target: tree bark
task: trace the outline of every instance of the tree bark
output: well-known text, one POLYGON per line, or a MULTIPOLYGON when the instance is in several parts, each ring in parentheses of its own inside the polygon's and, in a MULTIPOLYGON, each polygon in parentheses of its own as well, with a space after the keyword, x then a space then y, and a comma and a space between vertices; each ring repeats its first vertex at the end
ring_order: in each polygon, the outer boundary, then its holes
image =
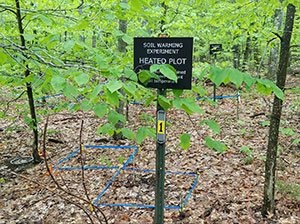
POLYGON ((248 61, 251 49, 250 48, 251 38, 249 34, 249 32, 246 40, 246 44, 244 54, 243 62, 242 66, 242 70, 243 72, 247 71, 248 67, 247 69, 248 65, 248 61))
MULTIPOLYGON (((275 47, 271 48, 270 52, 269 63, 269 67, 268 71, 267 78, 273 81, 276 81, 276 73, 278 64, 279 52, 279 43, 277 43, 275 47)), ((281 30, 282 22, 282 17, 283 11, 282 13, 282 8, 275 10, 274 19, 274 26, 276 27, 277 31, 279 31, 281 30)))
MULTIPOLYGON (((35 164, 41 161, 41 159, 38 152, 38 127, 37 120, 34 103, 32 85, 31 87, 31 82, 27 82, 26 84, 28 100, 30 111, 32 122, 33 138, 32 153, 34 160, 35 164)), ((22 20, 19 0, 15 0, 16 6, 16 13, 18 25, 20 36, 21 46, 25 48, 26 47, 26 43, 23 35, 24 31, 22 20)), ((28 65, 26 65, 26 69, 24 73, 25 78, 26 77, 30 75, 30 71, 29 70, 28 65)), ((23 60, 23 64, 27 63, 23 60)), ((25 54, 24 57, 26 57, 25 54)))
MULTIPOLYGON (((122 53, 126 53, 126 49, 127 43, 123 41, 122 37, 118 38, 118 51, 122 53)), ((120 19, 119 22, 119 30, 123 32, 125 34, 127 31, 127 21, 125 20, 120 19)), ((120 114, 124 115, 124 106, 125 104, 123 100, 119 100, 119 107, 116 108, 116 112, 117 112, 120 114)), ((114 132, 113 137, 114 140, 119 140, 123 138, 123 136, 122 132, 116 133, 118 132, 114 132)), ((124 123, 120 121, 118 121, 115 126, 115 127, 117 130, 122 128, 124 127, 124 123)), ((125 93, 123 89, 120 89, 119 91, 124 97, 125 95, 125 93)), ((127 3, 127 0, 123 0, 123 2, 127 3)), ((122 81, 124 81, 123 79, 122 81)))
MULTIPOLYGON (((270 124, 267 153, 267 157, 265 165, 265 171, 264 194, 264 198, 262 210, 262 215, 266 216, 269 214, 275 214, 275 202, 274 198, 275 194, 275 176, 276 164, 277 150, 278 140, 280 121, 282 109, 282 105, 283 101, 275 96, 274 98, 273 107, 270 124)), ((293 29, 294 18, 295 12, 295 6, 290 3, 287 7, 286 19, 284 32, 281 41, 280 58, 277 73, 277 80, 276 85, 284 92, 287 70, 289 58, 290 45, 290 41, 293 29)))
POLYGON ((239 45, 235 45, 232 47, 233 57, 233 62, 234 68, 239 69, 240 65, 240 54, 239 45))

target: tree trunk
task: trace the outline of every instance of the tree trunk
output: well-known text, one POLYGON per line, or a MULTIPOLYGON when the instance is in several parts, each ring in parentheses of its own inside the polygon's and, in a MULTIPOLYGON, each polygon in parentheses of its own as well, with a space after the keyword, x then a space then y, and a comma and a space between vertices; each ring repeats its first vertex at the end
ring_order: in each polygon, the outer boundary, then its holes
POLYGON ((232 47, 233 57, 233 62, 234 68, 239 69, 240 65, 240 56, 239 45, 235 45, 232 47))
MULTIPOLYGON (((31 83, 32 82, 27 82, 26 84, 28 100, 32 122, 33 137, 32 153, 34 160, 35 164, 41 161, 41 159, 38 152, 38 128, 36 115, 34 103, 33 94, 31 83)), ((23 35, 24 31, 21 14, 20 5, 19 0, 15 0, 16 6, 16 13, 18 25, 20 36, 21 46, 25 48, 26 47, 26 43, 23 35)), ((30 75, 30 71, 28 65, 26 65, 26 69, 24 73, 25 78, 26 77, 30 75)), ((23 60, 23 64, 27 63, 23 60)), ((26 57, 25 54, 24 57, 26 57)))
MULTIPOLYGON (((123 41, 122 37, 118 38, 118 51, 122 53, 126 53, 126 49, 127 43, 123 41)), ((123 32, 125 34, 127 31, 127 21, 125 20, 120 19, 119 22, 119 30, 123 32)), ((125 105, 123 100, 119 100, 119 107, 116 108, 116 112, 117 112, 120 114, 124 115, 124 105, 125 105)), ((114 140, 119 140, 123 138, 122 132, 116 133, 118 132, 114 132, 113 137, 114 140)), ((116 123, 115 127, 117 130, 122 128, 124 127, 124 123, 120 121, 116 123)), ((124 90, 120 88, 119 92, 124 96, 125 94, 124 90)), ((127 3, 127 0, 123 0, 123 2, 127 3)))
MULTIPOLYGON (((267 78, 273 81, 277 80, 276 79, 275 75, 277 70, 279 54, 279 43, 277 43, 275 47, 271 48, 270 52, 269 63, 269 67, 268 71, 267 78)), ((282 22, 282 17, 283 11, 282 13, 282 8, 275 10, 274 19, 274 25, 277 29, 277 31, 279 31, 281 30, 282 22)))
POLYGON ((250 48, 251 38, 249 34, 249 32, 246 40, 246 44, 244 54, 243 62, 242 66, 242 70, 243 72, 247 71, 248 67, 249 67, 248 65, 248 61, 251 49, 250 48))
MULTIPOLYGON (((275 179, 276 161, 278 140, 280 121, 282 109, 282 100, 274 96, 273 108, 270 123, 269 136, 268 140, 267 157, 265 167, 264 197, 263 207, 262 208, 262 215, 265 216, 269 214, 275 214, 275 202, 274 198, 275 194, 275 179)), ((290 45, 290 41, 293 29, 294 18, 295 12, 295 6, 290 3, 287 7, 286 19, 284 32, 281 41, 280 57, 278 69, 277 74, 277 86, 283 91, 284 91, 286 79, 287 69, 289 57, 290 45)))

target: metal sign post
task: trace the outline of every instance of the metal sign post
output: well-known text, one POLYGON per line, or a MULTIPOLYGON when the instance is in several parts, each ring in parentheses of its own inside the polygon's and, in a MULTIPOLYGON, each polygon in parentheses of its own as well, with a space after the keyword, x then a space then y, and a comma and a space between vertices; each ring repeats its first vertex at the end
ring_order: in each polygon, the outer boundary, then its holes
MULTIPOLYGON (((214 55, 214 64, 216 64, 217 57, 217 53, 221 51, 222 51, 222 44, 210 44, 210 54, 213 55, 214 55)), ((214 83, 213 88, 214 86, 213 93, 213 99, 215 103, 216 100, 216 86, 214 83)))
POLYGON ((136 37, 134 40, 134 69, 137 74, 143 70, 149 70, 151 65, 156 64, 169 64, 175 68, 177 75, 177 82, 166 77, 158 71, 156 71, 156 75, 158 75, 160 79, 151 78, 146 84, 141 83, 149 88, 157 88, 157 111, 156 132, 157 136, 156 147, 156 167, 155 200, 155 211, 154 224, 164 224, 164 191, 165 169, 165 153, 166 131, 166 112, 162 106, 160 105, 158 100, 159 96, 166 96, 166 89, 191 89, 192 69, 193 38, 187 37, 175 37, 171 38, 167 37, 149 38, 136 37))
MULTIPOLYGON (((157 134, 156 153, 156 177, 155 182, 156 180, 155 187, 155 216, 154 223, 157 224, 162 224, 164 221, 164 191, 165 169, 165 152, 166 130, 166 112, 159 103, 158 98, 157 101, 157 117, 156 130, 157 134)), ((166 90, 158 89, 157 92, 157 98, 159 95, 166 96, 166 90)))

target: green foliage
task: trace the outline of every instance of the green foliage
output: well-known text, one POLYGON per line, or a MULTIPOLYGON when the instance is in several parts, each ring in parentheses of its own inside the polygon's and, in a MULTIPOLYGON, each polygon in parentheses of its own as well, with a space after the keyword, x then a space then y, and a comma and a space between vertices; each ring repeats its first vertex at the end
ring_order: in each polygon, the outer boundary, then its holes
POLYGON ((155 133, 154 129, 147 127, 142 127, 138 129, 136 135, 136 141, 139 145, 140 144, 145 140, 147 136, 149 136, 153 138, 155 138, 155 133))
POLYGON ((180 140, 181 142, 177 145, 180 146, 181 146, 183 150, 184 149, 185 150, 189 148, 190 146, 190 135, 186 133, 185 133, 180 136, 180 140))
MULTIPOLYGON (((244 44, 248 36, 260 40, 255 43, 261 51, 264 46, 259 45, 273 37, 270 19, 276 8, 280 7, 279 2, 251 1, 188 1, 164 1, 168 7, 167 14, 162 17, 163 8, 160 1, 152 0, 129 0, 128 3, 123 2, 109 1, 104 4, 98 1, 86 1, 79 14, 77 9, 79 2, 73 1, 63 4, 54 1, 44 2, 39 0, 32 2, 22 2, 21 7, 32 11, 22 10, 23 23, 26 27, 23 36, 26 42, 26 49, 20 47, 18 26, 13 13, 9 10, 4 10, 2 14, 0 54, 0 86, 5 86, 13 90, 18 87, 23 88, 27 81, 33 84, 35 97, 53 93, 61 92, 68 98, 68 102, 61 103, 53 109, 53 113, 67 109, 74 111, 81 109, 85 111, 92 110, 100 118, 107 119, 108 123, 99 128, 97 133, 113 135, 114 131, 121 132, 126 138, 134 139, 133 131, 126 128, 116 130, 114 126, 118 121, 126 122, 125 117, 112 109, 118 107, 120 100, 143 100, 145 108, 151 105, 156 97, 153 91, 143 87, 138 81, 145 84, 151 79, 160 79, 156 73, 160 73, 171 80, 177 82, 176 70, 171 66, 166 64, 150 66, 150 71, 143 70, 137 74, 132 69, 133 36, 157 36, 160 31, 161 19, 166 20, 163 29, 171 36, 194 36, 194 59, 201 58, 201 62, 195 60, 193 66, 193 76, 201 81, 205 79, 209 79, 218 86, 232 82, 238 87, 245 87, 247 91, 256 86, 258 92, 269 95, 273 92, 279 99, 284 99, 284 94, 276 85, 268 80, 254 78, 250 75, 232 68, 232 46, 236 44, 244 44), (218 56, 220 62, 211 67, 211 59, 208 54, 209 42, 222 43, 225 51, 218 56), (119 18, 128 21, 127 34, 117 29, 119 18), (117 40, 120 38, 127 43, 126 52, 118 52, 117 40), (27 65, 30 70, 30 75, 26 78, 22 76, 27 65), (63 7, 75 9, 64 14, 63 7), (58 8, 63 9, 54 13, 46 12, 58 8), (82 101, 78 103, 78 96, 85 97, 82 101), (242 10, 236 10, 246 5, 248 9, 242 10), (121 89, 125 91, 125 96, 119 93, 121 89), (73 107, 68 107, 69 104, 77 104, 73 107), (103 91, 103 95, 98 94, 103 91)), ((205 88, 201 83, 192 86, 192 91, 172 90, 172 96, 159 96, 157 101, 167 110, 174 107, 183 110, 188 114, 204 113, 193 97, 197 94, 204 97, 207 93, 205 88)), ((137 130, 135 138, 139 144, 149 136, 155 138, 155 133, 153 129, 145 126, 137 130)), ((228 149, 222 143, 206 137, 206 145, 221 152, 228 149)), ((220 135, 220 127, 214 120, 203 120, 200 126, 205 124, 216 133, 220 135)), ((180 138, 180 146, 185 149, 190 145, 190 138, 188 134, 183 134, 180 138)), ((151 116, 143 115, 142 119, 153 122, 151 116)), ((282 134, 294 135, 290 130, 282 130, 282 134)), ((0 5, 6 6, 12 3, 0 0, 0 5)), ((22 111, 28 111, 27 105, 20 105, 22 111)), ((299 37, 293 37, 293 43, 299 43, 299 37)), ((25 120, 29 125, 33 122, 25 115, 25 120)), ((38 114, 46 113, 38 108, 38 114)))
POLYGON ((210 149, 214 149, 221 153, 222 153, 226 150, 229 151, 229 149, 225 146, 227 145, 225 145, 219 141, 216 141, 210 138, 211 137, 206 137, 205 140, 205 145, 209 147, 210 149))
POLYGON ((211 130, 213 130, 215 133, 220 134, 220 128, 219 124, 218 124, 213 120, 203 120, 200 122, 200 126, 204 125, 202 124, 207 124, 211 130))
POLYGON ((279 181, 276 181, 277 190, 281 193, 283 193, 290 197, 294 200, 300 202, 300 185, 288 184, 283 183, 279 181))

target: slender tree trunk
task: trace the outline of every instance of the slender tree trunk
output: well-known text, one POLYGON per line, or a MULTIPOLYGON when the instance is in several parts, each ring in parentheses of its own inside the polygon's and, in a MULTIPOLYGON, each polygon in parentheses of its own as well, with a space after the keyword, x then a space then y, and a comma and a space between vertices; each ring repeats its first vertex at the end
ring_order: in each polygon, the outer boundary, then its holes
POLYGON ((250 50, 250 48, 251 38, 249 34, 249 32, 246 40, 246 44, 244 54, 243 62, 242 66, 242 70, 244 73, 247 69, 248 65, 248 61, 250 53, 251 48, 250 50))
MULTIPOLYGON (((122 37, 118 38, 118 51, 122 53, 126 53, 126 49, 127 43, 123 41, 122 37)), ((119 30, 126 34, 127 31, 127 21, 125 20, 120 19, 119 22, 119 30)), ((125 105, 123 100, 119 100, 119 107, 116 108, 116 112, 123 115, 124 113, 124 105, 125 105)), ((122 132, 116 133, 118 132, 114 132, 113 137, 115 140, 119 140, 123 137, 122 132)), ((120 121, 116 123, 115 127, 117 130, 122 128, 124 127, 124 123, 120 121)), ((120 89, 119 91, 124 97, 125 95, 125 93, 123 89, 120 89)), ((127 0, 123 0, 123 2, 127 3, 127 0)))
MULTIPOLYGON (((41 161, 41 159, 38 152, 38 127, 35 109, 32 89, 31 82, 27 82, 26 84, 28 100, 32 122, 33 138, 32 152, 35 164, 41 161)), ((15 0, 16 6, 16 13, 18 25, 20 36, 21 46, 25 48, 26 47, 26 43, 23 35, 24 31, 21 14, 20 5, 19 0, 15 0)), ((30 75, 30 71, 28 65, 26 65, 26 69, 24 73, 25 78, 26 77, 30 75)), ((26 61, 23 61, 23 64, 26 64, 26 61)))
MULTIPOLYGON (((280 121, 282 109, 282 100, 274 96, 273 108, 270 122, 269 137, 268 142, 267 157, 265 167, 264 197, 264 200, 262 210, 262 215, 265 216, 269 213, 270 214, 275 214, 275 202, 274 198, 275 194, 275 179, 276 161, 278 140, 280 121)), ((290 41, 293 29, 294 18, 295 12, 295 6, 290 3, 287 7, 286 19, 284 32, 281 41, 280 57, 278 69, 277 74, 277 85, 280 89, 284 91, 286 79, 287 69, 289 57, 290 45, 290 41)))
MULTIPOLYGON (((267 78, 273 81, 277 80, 276 79, 275 75, 277 70, 279 54, 279 43, 277 43, 275 47, 271 48, 270 53, 269 62, 269 66, 267 78)), ((283 11, 282 13, 282 8, 275 10, 274 19, 274 26, 276 27, 277 31, 279 31, 281 30, 282 22, 282 17, 283 11)))
POLYGON ((232 47, 233 57, 233 62, 234 68, 239 69, 240 65, 240 54, 239 45, 235 45, 232 47))

